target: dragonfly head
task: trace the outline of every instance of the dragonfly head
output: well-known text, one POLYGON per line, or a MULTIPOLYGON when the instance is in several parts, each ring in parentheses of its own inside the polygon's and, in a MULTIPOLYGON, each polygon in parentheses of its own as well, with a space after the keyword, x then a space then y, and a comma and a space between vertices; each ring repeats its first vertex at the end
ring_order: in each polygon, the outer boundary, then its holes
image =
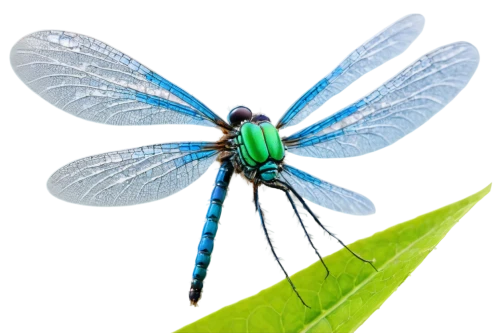
POLYGON ((233 108, 229 113, 227 119, 231 126, 238 126, 245 121, 250 121, 252 118, 252 113, 250 109, 246 107, 242 106, 240 106, 233 108))

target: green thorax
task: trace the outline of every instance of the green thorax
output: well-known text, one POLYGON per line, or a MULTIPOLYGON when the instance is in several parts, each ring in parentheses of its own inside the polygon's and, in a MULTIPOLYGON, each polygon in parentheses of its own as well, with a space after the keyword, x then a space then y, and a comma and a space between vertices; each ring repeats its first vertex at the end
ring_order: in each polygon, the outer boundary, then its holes
POLYGON ((257 169, 263 169, 262 171, 283 160, 284 156, 284 147, 278 132, 274 126, 268 122, 263 122, 258 124, 247 122, 242 125, 237 139, 239 156, 244 166, 257 169))

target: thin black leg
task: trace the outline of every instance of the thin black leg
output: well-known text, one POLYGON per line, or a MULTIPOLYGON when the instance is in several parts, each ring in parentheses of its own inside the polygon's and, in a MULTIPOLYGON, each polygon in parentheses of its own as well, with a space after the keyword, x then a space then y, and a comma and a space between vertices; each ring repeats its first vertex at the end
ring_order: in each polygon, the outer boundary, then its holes
POLYGON ((265 222, 263 213, 261 209, 258 197, 258 184, 254 183, 254 200, 256 211, 258 212, 265 235, 268 243, 275 258, 285 275, 287 279, 293 290, 304 306, 310 308, 304 301, 296 289, 296 288, 280 261, 274 249, 273 245, 269 236, 267 228, 265 222))
POLYGON ((373 265, 372 261, 363 258, 354 252, 347 246, 337 237, 325 227, 322 224, 316 216, 309 207, 303 198, 298 194, 294 188, 288 185, 288 184, 278 180, 275 180, 275 182, 290 190, 301 203, 303 206, 309 213, 320 227, 332 237, 336 239, 343 247, 347 249, 350 253, 363 262, 370 264, 374 270, 378 272, 377 268, 373 265))
POLYGON ((295 213, 296 214, 302 228, 310 244, 323 265, 327 273, 325 277, 325 279, 329 276, 330 272, 328 268, 324 262, 322 256, 321 256, 313 243, 311 238, 305 227, 294 202, 293 203, 293 199, 290 194, 289 191, 284 191, 289 201, 292 206, 295 213))

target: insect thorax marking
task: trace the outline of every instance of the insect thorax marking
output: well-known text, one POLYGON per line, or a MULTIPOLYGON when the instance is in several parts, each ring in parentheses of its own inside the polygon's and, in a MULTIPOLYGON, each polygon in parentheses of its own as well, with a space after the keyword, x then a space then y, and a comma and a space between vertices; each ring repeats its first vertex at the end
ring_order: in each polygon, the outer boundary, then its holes
POLYGON ((265 181, 269 181, 276 178, 281 168, 281 164, 284 158, 284 147, 278 132, 276 128, 269 122, 261 122, 257 124, 252 122, 247 122, 242 125, 238 134, 235 140, 238 154, 237 158, 241 164, 241 168, 244 173, 246 178, 252 181, 256 177, 265 181))

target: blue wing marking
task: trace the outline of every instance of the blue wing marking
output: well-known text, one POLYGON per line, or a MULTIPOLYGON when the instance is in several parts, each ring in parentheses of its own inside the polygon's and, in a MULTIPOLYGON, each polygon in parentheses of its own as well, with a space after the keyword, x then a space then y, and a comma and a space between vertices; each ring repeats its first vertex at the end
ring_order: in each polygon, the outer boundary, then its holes
POLYGON ((203 113, 207 118, 212 120, 215 123, 221 119, 213 112, 209 109, 202 103, 185 91, 153 72, 150 71, 146 73, 146 78, 150 81, 167 90, 184 101, 197 110, 203 113))
POLYGON ((328 100, 343 90, 355 81, 365 74, 405 51, 421 32, 424 25, 424 19, 422 15, 414 14, 403 18, 387 28, 375 36, 352 53, 336 68, 328 75, 320 81, 293 104, 280 120, 277 125, 278 128, 283 128, 287 126, 296 125, 317 109, 328 100))
MULTIPOLYGON (((361 108, 366 105, 367 102, 365 100, 361 100, 356 103, 343 109, 337 113, 329 117, 325 120, 319 123, 314 124, 294 134, 287 138, 287 140, 293 140, 308 136, 312 134, 315 134, 332 125, 351 115, 357 111, 361 108)), ((372 97, 373 96, 369 96, 367 100, 372 97)))
POLYGON ((40 31, 32 34, 20 40, 11 50, 11 61, 13 69, 25 84, 42 97, 54 105, 69 113, 88 120, 115 125, 187 124, 192 124, 230 128, 230 126, 198 100, 183 90, 123 53, 93 38, 68 32, 56 31, 40 31))
POLYGON ((364 196, 321 180, 289 165, 285 165, 283 170, 280 174, 280 178, 289 184, 302 196, 308 200, 324 207, 340 212, 355 215, 366 215, 375 213, 375 208, 372 202, 364 196))
POLYGON ((402 72, 373 92, 357 102, 335 114, 284 139, 285 144, 290 152, 300 155, 323 158, 346 157, 362 155, 385 147, 397 141, 423 124, 450 102, 467 84, 473 75, 479 63, 479 54, 474 46, 465 42, 459 42, 439 48, 421 58, 402 72))
POLYGON ((96 206, 118 206, 138 204, 157 200, 173 194, 186 187, 200 177, 216 159, 218 152, 216 144, 207 142, 188 142, 186 143, 171 143, 148 146, 92 156, 75 161, 61 168, 50 177, 47 185, 50 192, 55 196, 63 200, 74 203, 96 206))

